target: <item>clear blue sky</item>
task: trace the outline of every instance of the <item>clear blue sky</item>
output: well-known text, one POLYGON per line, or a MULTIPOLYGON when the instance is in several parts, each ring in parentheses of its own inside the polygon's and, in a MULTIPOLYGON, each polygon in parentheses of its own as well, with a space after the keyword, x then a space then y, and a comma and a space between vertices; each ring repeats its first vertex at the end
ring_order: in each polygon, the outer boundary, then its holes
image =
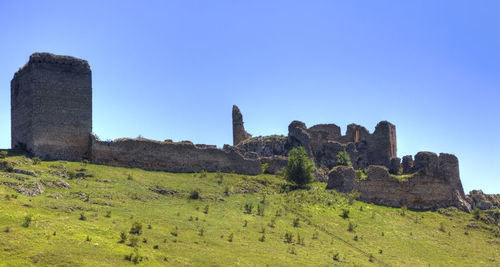
POLYGON ((387 120, 397 125, 398 153, 400 157, 420 151, 447 152, 459 156, 462 181, 466 191, 480 188, 489 193, 500 193, 500 14, 500 2, 496 1, 183 1, 1 1, 0 5, 0 147, 10 148, 10 82, 16 70, 27 62, 30 54, 39 51, 74 56, 88 60, 93 72, 93 130, 102 139, 142 136, 153 139, 191 140, 196 143, 223 145, 232 143, 231 108, 234 103, 242 110, 247 130, 254 135, 287 134, 287 125, 294 119, 303 121, 309 126, 319 123, 336 123, 345 131, 346 125, 353 122, 363 125, 371 131, 380 120, 387 120))

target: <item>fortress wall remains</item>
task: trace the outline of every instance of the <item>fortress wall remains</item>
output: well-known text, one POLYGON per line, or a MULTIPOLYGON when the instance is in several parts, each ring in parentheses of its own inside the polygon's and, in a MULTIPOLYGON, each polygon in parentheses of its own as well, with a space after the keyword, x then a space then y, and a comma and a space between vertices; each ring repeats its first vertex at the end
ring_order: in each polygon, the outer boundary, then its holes
POLYGON ((261 173, 261 162, 257 159, 249 159, 244 157, 233 149, 227 149, 223 150, 203 145, 197 146, 189 142, 160 142, 144 139, 118 139, 114 141, 100 141, 93 135, 90 136, 90 158, 93 163, 123 167, 139 168, 149 170, 175 172, 199 172, 204 171, 213 172, 217 171, 226 172, 234 172, 239 174, 256 175, 261 173))
POLYGON ((356 179, 354 171, 349 171, 350 167, 340 166, 333 168, 329 174, 328 189, 336 189, 343 192, 358 191, 360 194, 360 200, 367 202, 388 206, 399 207, 405 205, 409 208, 418 209, 432 209, 441 207, 456 206, 466 210, 470 209, 464 201, 465 197, 459 175, 458 159, 454 155, 441 153, 438 157, 435 153, 427 152, 419 152, 415 157, 419 165, 418 169, 414 169, 414 174, 409 177, 402 176, 398 177, 390 175, 388 169, 384 166, 371 165, 368 169, 367 177, 363 179, 356 179))
POLYGON ((11 84, 11 122, 12 148, 22 148, 35 155, 46 159, 81 160, 87 156, 88 142, 88 136, 92 130, 92 98, 91 71, 87 61, 67 56, 60 56, 47 53, 36 53, 31 55, 28 63, 15 74, 11 84))

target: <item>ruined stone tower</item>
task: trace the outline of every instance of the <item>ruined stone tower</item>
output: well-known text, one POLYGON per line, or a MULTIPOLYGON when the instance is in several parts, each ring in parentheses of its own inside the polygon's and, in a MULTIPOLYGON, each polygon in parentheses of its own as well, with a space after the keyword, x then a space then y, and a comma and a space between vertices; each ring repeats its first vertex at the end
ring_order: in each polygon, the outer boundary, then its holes
POLYGON ((235 146, 237 145, 244 140, 245 140, 251 137, 251 135, 245 131, 243 123, 243 118, 241 113, 239 109, 236 105, 233 105, 232 113, 233 133, 233 145, 235 146))
POLYGON ((29 62, 15 74, 11 82, 11 142, 12 148, 21 148, 39 157, 47 159, 59 159, 77 161, 87 157, 89 142, 89 135, 92 131, 92 98, 91 71, 87 61, 67 56, 60 56, 47 53, 35 53, 30 56, 29 62))

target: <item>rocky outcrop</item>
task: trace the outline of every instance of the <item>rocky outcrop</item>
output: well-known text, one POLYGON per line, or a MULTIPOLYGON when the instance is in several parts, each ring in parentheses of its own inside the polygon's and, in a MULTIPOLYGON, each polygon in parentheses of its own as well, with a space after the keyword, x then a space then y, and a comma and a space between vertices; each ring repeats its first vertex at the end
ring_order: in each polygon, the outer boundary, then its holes
POLYGON ((239 109, 236 105, 233 105, 232 114, 233 134, 233 146, 237 145, 243 141, 251 137, 251 135, 245 131, 243 119, 243 117, 239 109))
POLYGON ((477 208, 481 210, 500 209, 500 195, 496 194, 484 194, 482 190, 473 190, 472 189, 466 197, 466 198, 472 209, 477 208))
POLYGON ((92 163, 123 167, 139 168, 149 170, 176 172, 199 172, 204 171, 213 172, 217 171, 226 172, 235 172, 241 174, 256 175, 261 173, 261 162, 257 159, 252 159, 244 157, 233 148, 228 146, 223 150, 202 145, 199 147, 190 142, 161 142, 141 138, 137 139, 118 139, 110 142, 104 141, 99 141, 93 134, 91 137, 91 151, 90 156, 92 163))
POLYGON ((287 140, 290 147, 294 147, 303 146, 306 151, 309 157, 312 157, 312 153, 310 145, 310 141, 311 137, 307 130, 306 126, 303 122, 299 121, 293 121, 288 127, 288 140, 287 140))

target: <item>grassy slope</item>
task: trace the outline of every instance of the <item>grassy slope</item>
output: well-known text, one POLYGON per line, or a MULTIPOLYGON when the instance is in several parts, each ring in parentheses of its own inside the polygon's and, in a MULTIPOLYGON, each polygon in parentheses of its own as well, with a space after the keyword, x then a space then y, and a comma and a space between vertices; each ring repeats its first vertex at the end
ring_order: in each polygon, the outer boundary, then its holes
POLYGON ((315 183, 310 190, 298 190, 287 193, 280 193, 282 178, 269 175, 250 177, 232 174, 177 174, 110 167, 62 161, 44 162, 34 166, 26 156, 8 156, 7 161, 16 163, 15 169, 30 170, 37 173, 36 177, 16 173, 0 172, 0 265, 11 266, 42 265, 101 266, 134 264, 123 258, 133 252, 143 257, 142 265, 215 265, 328 266, 332 265, 447 266, 498 266, 500 262, 500 239, 486 228, 496 227, 473 219, 471 214, 450 210, 448 216, 434 212, 420 212, 406 211, 403 217, 401 209, 378 206, 355 201, 351 205, 346 195, 324 190, 325 184, 315 183), (24 196, 11 189, 39 181, 66 181, 72 188, 48 187, 43 194, 33 197, 24 196), (139 236, 139 247, 133 248, 120 242, 120 232, 128 232, 135 221, 143 223, 143 234, 139 236), (201 191, 201 200, 187 199, 193 189, 201 191), (94 177, 68 179, 83 167, 81 172, 94 177), (293 243, 284 243, 284 235, 288 232, 293 234, 293 243), (32 216, 33 220, 28 228, 22 226, 26 216, 32 216), (254 207, 252 214, 245 214, 244 206, 251 203, 254 207), (264 206, 264 216, 257 215, 257 205, 264 206), (348 219, 340 217, 344 208, 350 211, 348 219), (356 225, 353 232, 347 232, 349 221, 356 225), (166 190, 166 195, 153 192, 150 188, 166 190), (297 244, 297 235, 304 239, 303 244, 297 244), (293 221, 299 218, 299 227, 293 227, 293 221), (79 220, 82 212, 87 219, 79 220), (233 234, 232 243, 227 239, 233 234), (265 241, 259 241, 264 234, 265 241), (208 213, 203 213, 208 205, 208 213))

